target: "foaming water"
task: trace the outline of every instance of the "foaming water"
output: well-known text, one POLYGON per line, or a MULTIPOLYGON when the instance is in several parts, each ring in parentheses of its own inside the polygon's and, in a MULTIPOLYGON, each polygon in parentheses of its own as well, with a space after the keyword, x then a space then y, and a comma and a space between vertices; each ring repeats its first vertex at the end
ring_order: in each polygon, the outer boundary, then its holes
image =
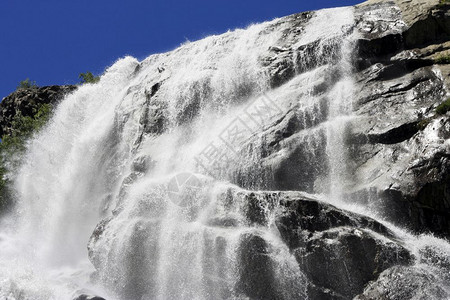
MULTIPOLYGON (((82 283, 82 287, 89 285, 87 275, 93 271, 87 259, 86 244, 100 217, 108 212, 102 205, 102 201, 114 188, 120 178, 120 167, 129 152, 126 145, 120 143, 120 138, 114 135, 114 113, 117 105, 122 99, 127 78, 137 65, 137 61, 132 58, 125 58, 117 63, 107 71, 99 85, 87 85, 70 95, 61 103, 47 127, 34 139, 30 141, 24 162, 15 179, 18 202, 17 209, 9 221, 9 238, 6 244, 10 251, 2 251, 2 256, 6 256, 7 269, 15 272, 4 277, 14 281, 15 288, 27 290, 35 284, 29 281, 38 276, 42 283, 41 294, 32 290, 28 292, 18 292, 20 296, 8 295, 14 299, 69 299, 77 285, 68 281, 63 289, 59 288, 59 280, 52 277, 60 272, 65 273, 66 277, 82 283), (26 271, 16 265, 16 261, 19 266, 27 266, 26 271)), ((8 292, 9 289, 2 287, 1 292, 8 292)))
MULTIPOLYGON (((304 162, 316 164, 294 179, 299 190, 326 195, 324 200, 340 206, 348 205, 340 199, 348 179, 345 133, 352 116, 352 101, 355 83, 352 77, 353 35, 353 8, 322 10, 306 17, 298 15, 272 21, 186 44, 169 53, 153 55, 141 62, 129 57, 122 58, 106 71, 98 84, 82 86, 61 103, 47 127, 30 141, 23 164, 14 178, 18 201, 16 212, 3 220, 0 261, 0 297, 8 299, 71 299, 81 293, 95 293, 110 299, 248 299, 305 299, 307 294, 308 281, 292 253, 281 239, 275 223, 281 205, 260 193, 246 190, 277 187, 271 169, 301 145, 304 162), (263 136, 284 121, 281 116, 295 114, 297 132, 280 141, 279 151, 268 153, 263 136), (216 168, 219 161, 198 160, 212 146, 230 158, 223 168, 216 168), (223 136, 238 122, 245 129, 233 145, 223 136), (253 115, 248 111, 263 104, 270 106, 275 114, 253 115), (277 76, 284 80, 282 88, 272 79, 277 76), (289 60, 294 61, 292 68, 282 69, 289 60), (284 78, 276 72, 293 74, 284 78), (330 89, 320 90, 325 84, 330 89), (278 61, 280 55, 286 59, 278 61)), ((422 249, 412 247, 427 240, 437 245, 437 258, 448 253, 448 243, 429 237, 413 237, 390 225, 419 258, 422 249)), ((417 264, 430 265, 427 261, 419 259, 417 264)), ((357 206, 346 206, 353 211, 358 211, 357 206)))

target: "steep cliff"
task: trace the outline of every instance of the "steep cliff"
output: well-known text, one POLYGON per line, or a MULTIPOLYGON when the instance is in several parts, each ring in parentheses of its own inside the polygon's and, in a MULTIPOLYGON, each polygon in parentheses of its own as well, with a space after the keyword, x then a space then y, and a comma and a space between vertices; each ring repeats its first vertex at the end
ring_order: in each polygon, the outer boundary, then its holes
POLYGON ((362 15, 368 12, 372 15, 369 21, 362 20, 357 24, 361 29, 363 39, 359 43, 358 72, 357 76, 361 84, 354 107, 356 113, 363 121, 352 126, 352 134, 349 138, 352 145, 352 156, 354 165, 355 181, 348 186, 356 192, 353 196, 366 198, 369 204, 380 200, 385 215, 389 216, 392 221, 409 226, 416 231, 429 231, 448 237, 450 233, 449 152, 449 116, 436 113, 436 107, 449 98, 450 68, 448 61, 450 53, 450 21, 449 4, 444 1, 440 4, 436 1, 397 1, 395 6, 389 2, 370 1, 356 8, 362 15), (393 13, 386 15, 386 10, 393 13))
MULTIPOLYGON (((49 284, 37 292, 28 288, 31 276, 11 275, 0 283, 0 296, 8 293, 42 299, 51 294, 61 298, 89 299, 77 275, 88 273, 92 291, 109 299, 447 299, 450 295, 450 243, 422 232, 450 238, 450 112, 437 108, 449 98, 450 70, 448 59, 450 52, 449 5, 447 1, 369 1, 357 6, 301 13, 186 44, 170 52, 151 56, 141 62, 126 56, 107 70, 98 84, 82 86, 60 103, 50 125, 29 141, 28 150, 15 180, 18 204, 13 234, 28 260, 38 260, 40 265, 87 265, 85 249, 88 238, 88 256, 96 270, 79 272, 64 285, 54 289, 54 269, 49 267, 49 284)), ((43 97, 25 92, 4 98, 1 131, 7 135, 15 111, 32 112, 27 103, 43 97)))
MULTIPOLYGON (((358 54, 353 57, 355 69, 356 89, 353 94, 352 117, 345 130, 347 154, 351 158, 342 182, 345 198, 362 202, 381 208, 391 221, 407 226, 419 232, 429 231, 448 237, 450 233, 449 171, 449 116, 436 113, 436 107, 449 97, 450 69, 448 62, 437 63, 450 55, 450 45, 449 4, 441 4, 437 1, 409 2, 369 1, 356 7, 354 29, 360 34, 355 46, 358 54)), ((291 190, 305 190, 309 192, 328 192, 323 183, 330 179, 323 178, 324 170, 328 168, 325 147, 315 152, 312 161, 305 152, 303 140, 291 141, 292 137, 306 129, 301 120, 306 118, 306 126, 315 127, 327 120, 327 109, 319 108, 320 114, 313 112, 289 112, 282 121, 265 132, 267 147, 265 155, 270 172, 274 172, 273 181, 263 188, 291 190), (289 144, 288 153, 275 167, 270 161, 273 156, 287 152, 284 144, 289 144)), ((314 53, 321 53, 320 43, 315 42, 295 48, 288 44, 282 44, 281 48, 289 50, 276 55, 275 64, 270 66, 279 85, 281 73, 285 82, 302 70, 301 62, 295 62, 294 58, 308 56, 314 53), (290 67, 279 71, 279 65, 290 67), (289 72, 289 68, 298 72, 289 72)), ((326 102, 334 85, 329 83, 339 77, 339 70, 331 70, 313 92, 319 95, 318 101, 326 102)), ((322 63, 320 59, 308 64, 309 68, 322 63)), ((330 51, 326 51, 323 55, 329 60, 330 51)))
MULTIPOLYGON (((312 12, 290 16, 273 22, 259 32, 261 36, 277 30, 283 33, 279 38, 265 40, 256 56, 271 90, 264 101, 270 102, 282 113, 245 138, 238 138, 238 161, 207 169, 208 174, 216 178, 226 178, 245 189, 296 190, 328 195, 328 201, 343 206, 355 204, 366 208, 359 210, 419 232, 431 232, 448 237, 450 232, 448 197, 449 172, 448 115, 436 113, 436 107, 448 98, 449 68, 440 58, 449 56, 448 5, 432 1, 420 3, 377 1, 357 6, 351 15, 344 11, 312 12), (332 18, 354 18, 329 27, 322 21, 332 18)), ((214 208, 196 207, 188 210, 188 217, 207 225, 203 232, 192 229, 193 223, 172 219, 169 225, 160 215, 178 217, 162 199, 160 191, 129 193, 133 185, 152 185, 144 174, 156 169, 161 156, 151 151, 153 155, 138 157, 137 166, 146 161, 144 168, 139 167, 124 181, 118 206, 113 215, 99 224, 89 245, 91 259, 98 270, 98 278, 123 298, 156 298, 162 295, 188 297, 220 298, 228 294, 244 295, 253 299, 290 299, 306 297, 313 299, 367 299, 417 297, 444 299, 448 296, 446 248, 426 247, 437 241, 404 236, 401 232, 394 233, 376 221, 341 210, 313 198, 280 192, 214 192, 214 208), (198 268, 196 252, 202 252, 207 262, 206 287, 183 270, 198 268), (240 267, 236 274, 226 267, 219 268, 212 253, 226 266, 236 259, 240 267), (299 270, 288 258, 281 264, 277 254, 287 250, 295 257, 299 270), (279 244, 267 236, 274 225, 284 244, 279 244), (163 271, 157 268, 160 261, 170 261, 163 271), (120 246, 113 237, 119 232, 123 238, 120 246), (109 276, 122 270, 126 270, 126 276, 109 276), (239 239, 232 238, 220 230, 237 234, 239 239), (129 201, 130 197, 142 201, 137 204, 129 201), (194 261, 186 262, 184 257, 195 257, 194 261), (180 295, 179 285, 186 286, 180 295), (119 256, 133 248, 127 256, 119 256), (182 246, 187 240, 194 243, 182 246)), ((125 96, 135 100, 145 93, 145 112, 138 114, 143 134, 135 136, 134 149, 150 149, 149 142, 177 127, 202 122, 204 106, 231 101, 239 102, 260 89, 258 81, 251 77, 230 79, 233 90, 217 95, 216 73, 201 68, 188 58, 191 53, 208 47, 210 41, 180 48, 162 57, 152 57, 139 64, 137 73, 158 65, 158 73, 145 77, 149 82, 132 87, 125 96), (172 64, 178 59, 185 61, 198 77, 190 78, 181 77, 172 64), (176 98, 175 110, 163 102, 169 95, 176 98), (170 93, 179 83, 186 91, 179 94, 170 93)), ((217 37, 213 44, 223 44, 226 52, 234 36, 217 37)), ((213 60, 209 67, 220 74, 222 66, 213 60)), ((222 137, 228 128, 215 133, 222 137)), ((222 57, 207 53, 219 61, 222 57)), ((190 130, 184 133, 194 139, 190 130)), ((233 75, 235 70, 225 69, 233 75)))

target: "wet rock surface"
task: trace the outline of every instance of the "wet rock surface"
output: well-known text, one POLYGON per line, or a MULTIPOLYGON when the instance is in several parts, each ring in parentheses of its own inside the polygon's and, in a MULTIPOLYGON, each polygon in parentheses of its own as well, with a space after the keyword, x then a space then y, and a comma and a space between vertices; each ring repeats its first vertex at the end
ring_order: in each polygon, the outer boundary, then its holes
POLYGON ((239 264, 243 266, 240 270, 239 279, 237 289, 252 299, 282 299, 274 286, 276 282, 273 271, 273 262, 268 254, 268 246, 265 240, 259 236, 251 235, 246 235, 242 237, 242 242, 239 249, 239 264))
POLYGON ((358 73, 361 86, 354 103, 354 109, 359 121, 353 125, 353 136, 361 135, 367 137, 352 144, 350 154, 354 162, 353 171, 358 179, 351 188, 355 190, 371 190, 372 195, 368 201, 380 201, 379 205, 384 208, 385 214, 398 224, 406 225, 419 232, 432 232, 449 237, 450 229, 446 220, 449 214, 447 181, 450 171, 446 158, 450 152, 446 137, 439 132, 446 131, 448 116, 439 116, 434 109, 448 97, 448 84, 449 72, 444 65, 435 64, 435 58, 448 54, 449 22, 448 6, 438 5, 437 1, 420 1, 414 9, 408 1, 384 2, 370 1, 356 9, 362 12, 368 10, 387 9, 392 12, 391 18, 372 20, 373 28, 385 28, 374 33, 362 24, 360 30, 365 38, 359 42, 359 59, 365 64, 358 73))
MULTIPOLYGON (((100 282, 124 299, 155 298, 181 289, 186 300, 200 293, 206 298, 246 297, 252 299, 301 299, 307 296, 311 299, 406 299, 428 294, 434 299, 445 299, 446 291, 433 285, 434 275, 414 265, 417 253, 406 248, 401 238, 381 223, 369 217, 347 211, 302 193, 329 194, 333 150, 346 152, 337 163, 347 160, 340 198, 376 209, 386 219, 419 232, 430 232, 447 238, 450 234, 450 114, 436 114, 435 108, 448 97, 449 71, 448 65, 436 63, 436 58, 449 53, 448 7, 435 1, 418 1, 417 9, 408 1, 394 1, 371 1, 355 8, 355 25, 340 29, 339 37, 296 43, 315 13, 303 13, 284 18, 268 31, 286 23, 290 24, 278 40, 259 53, 258 62, 268 76, 268 85, 279 92, 277 100, 290 102, 284 114, 269 124, 258 129, 257 140, 248 141, 242 151, 259 159, 240 159, 247 169, 239 170, 234 182, 247 191, 231 185, 226 192, 203 193, 203 180, 200 192, 187 200, 201 200, 188 207, 177 207, 167 193, 167 184, 149 180, 148 173, 158 166, 158 157, 140 156, 131 163, 128 176, 125 175, 116 200, 105 194, 106 202, 117 201, 109 216, 99 223, 88 244, 89 258, 97 270, 100 282), (333 99, 343 89, 335 84, 346 77, 346 71, 353 74, 355 92, 347 99, 352 105, 347 124, 341 133, 345 145, 336 150, 330 142, 334 135, 328 123, 333 116, 333 99), (355 54, 347 71, 334 66, 343 58, 340 42, 352 33, 359 35, 352 48, 355 54), (191 275, 191 267, 201 266, 200 279, 191 275), (277 256, 295 261, 287 267, 276 260, 277 256), (292 284, 289 295, 283 295, 284 285, 292 284), (250 188, 276 190, 281 192, 250 191, 250 188), (313 87, 305 92, 301 89, 305 82, 313 87), (291 288, 306 285, 305 292, 291 288), (315 69, 320 69, 318 78, 313 78, 315 69), (290 276, 277 277, 280 272, 287 272, 290 276), (138 190, 130 189, 134 185, 140 185, 138 190), (166 282, 158 282, 164 274, 166 282), (237 264, 237 269, 226 269, 237 264)), ((211 66, 200 79, 178 89, 189 93, 169 94, 165 85, 170 68, 157 67, 158 77, 143 93, 138 87, 130 88, 127 98, 139 101, 139 105, 127 108, 127 101, 122 101, 125 119, 135 117, 140 130, 127 131, 124 136, 136 135, 133 151, 138 152, 140 146, 163 134, 172 126, 189 140, 192 136, 192 125, 204 109, 218 97, 224 107, 232 101, 238 102, 257 90, 255 82, 233 82, 233 91, 225 96, 214 94, 211 78, 218 66, 211 66), (172 108, 163 101, 168 95, 178 100, 172 108)), ((76 88, 71 86, 53 86, 30 91, 19 91, 5 98, 0 106, 0 127, 5 135, 17 110, 29 116, 38 103, 56 103, 62 95, 76 88)), ((420 255, 448 270, 449 261, 435 261, 435 256, 420 255)), ((85 294, 76 299, 92 299, 85 294)))
POLYGON ((387 299, 397 300, 408 299, 448 299, 449 293, 439 286, 436 277, 431 273, 426 270, 415 267, 395 266, 383 272, 376 281, 370 283, 365 289, 363 293, 354 298, 356 300, 364 300, 387 299))
MULTIPOLYGON (((277 262, 273 259, 274 246, 256 229, 260 226, 267 226, 273 221, 286 247, 296 260, 299 268, 307 280, 308 286, 305 292, 311 299, 349 299, 363 292, 365 286, 385 270, 397 265, 410 265, 413 261, 412 255, 402 245, 399 239, 386 227, 373 219, 344 210, 298 192, 256 192, 244 191, 230 186, 228 191, 217 197, 224 200, 229 210, 222 218, 202 219, 206 226, 236 233, 239 238, 235 250, 236 260, 239 266, 235 290, 252 299, 287 299, 276 277, 277 262), (243 205, 242 210, 244 215, 235 215, 233 205, 243 205), (239 233, 239 227, 246 223, 249 229, 239 233), (273 214, 268 211, 278 212, 273 214)), ((130 243, 135 246, 128 245, 127 255, 132 255, 133 259, 123 258, 124 262, 131 261, 132 265, 126 266, 127 278, 135 278, 127 281, 126 287, 120 289, 124 297, 141 297, 150 294, 148 278, 156 277, 156 270, 142 268, 154 259, 150 245, 154 245, 161 223, 150 216, 134 224, 134 219, 125 220, 119 215, 101 222, 93 234, 89 247, 90 258, 99 270, 104 270, 108 264, 113 263, 107 268, 117 268, 115 261, 102 264, 108 255, 103 244, 111 239, 112 229, 119 224, 131 228, 132 234, 126 234, 133 238, 122 245, 113 245, 114 252, 130 243)), ((205 240, 205 247, 216 253, 225 254, 228 245, 226 240, 218 237, 210 242, 205 240)), ((228 295, 229 289, 220 286, 221 295, 228 295)), ((193 219, 184 226, 196 221, 193 219)))
MULTIPOLYGON (((262 130, 259 142, 250 142, 242 149, 260 149, 260 164, 240 171, 234 182, 245 188, 280 190, 285 192, 270 192, 230 191, 218 197, 226 202, 225 215, 202 219, 201 224, 210 228, 204 232, 205 248, 224 259, 230 241, 220 236, 207 236, 216 230, 234 232, 239 237, 234 247, 234 261, 238 262, 237 281, 232 284, 224 279, 227 271, 219 268, 220 272, 204 279, 211 286, 217 285, 215 293, 226 298, 232 290, 252 299, 290 299, 280 292, 276 274, 277 263, 273 258, 274 246, 257 228, 275 226, 283 245, 294 259, 302 275, 295 280, 305 279, 307 289, 298 293, 313 299, 378 299, 383 298, 402 299, 428 293, 436 300, 446 295, 442 289, 433 287, 433 276, 416 268, 416 254, 406 247, 399 237, 382 224, 368 217, 349 212, 300 193, 287 191, 298 190, 313 193, 329 193, 325 188, 331 179, 323 176, 330 168, 328 141, 330 135, 327 123, 332 115, 332 99, 335 94, 335 83, 345 77, 344 71, 333 65, 343 57, 337 40, 318 40, 293 47, 292 40, 307 26, 312 14, 299 14, 286 18, 285 22, 293 22, 292 30, 285 31, 285 40, 269 48, 260 61, 270 76, 271 88, 287 90, 283 96, 304 97, 297 92, 302 82, 295 78, 321 67, 325 75, 313 82, 315 87, 306 93, 315 102, 290 105, 283 115, 262 130), (232 208, 237 203, 243 204, 238 213, 232 208), (242 225, 247 229, 243 233, 238 230, 242 225)), ((355 80, 348 125, 343 132, 349 177, 343 182, 342 197, 378 210, 386 219, 419 232, 430 232, 449 237, 449 151, 450 123, 448 115, 437 115, 435 109, 448 95, 449 69, 434 60, 440 55, 445 55, 450 48, 447 28, 448 12, 435 1, 420 1, 420 15, 404 12, 411 5, 404 1, 371 1, 355 8, 356 19, 353 28, 343 28, 342 37, 354 32, 360 36, 355 45, 351 71, 355 80)), ((154 201, 144 207, 153 207, 148 216, 138 214, 146 221, 127 220, 119 210, 112 219, 100 223, 89 245, 90 258, 100 271, 115 270, 115 260, 109 260, 103 243, 109 243, 115 225, 147 229, 139 231, 140 241, 154 241, 161 225, 159 217, 153 212, 166 212, 166 208, 156 207, 154 201)), ((133 267, 139 275, 125 284, 124 296, 141 297, 151 293, 139 277, 155 273, 141 267, 149 262, 149 255, 134 253, 133 267)), ((200 98, 209 98, 209 82, 193 95, 193 102, 183 106, 175 122, 187 124, 196 119, 200 98)), ((155 104, 155 114, 146 111, 141 121, 147 135, 163 133, 165 108, 157 112, 159 106, 155 104)), ((149 93, 148 101, 157 101, 163 82, 149 93)), ((188 224, 199 216, 190 210, 188 224)), ((135 245, 138 240, 132 239, 126 242, 135 245)), ((140 247, 128 245, 139 252, 140 247)))
MULTIPOLYGON (((356 79, 351 119, 345 134, 348 161, 347 178, 343 183, 347 198, 374 207, 379 207, 390 220, 418 232, 433 232, 441 236, 450 237, 450 228, 447 221, 450 211, 448 185, 450 171, 447 160, 450 153, 448 115, 438 115, 434 109, 449 97, 450 70, 447 64, 437 63, 438 58, 450 54, 449 12, 447 4, 423 0, 412 5, 410 1, 369 1, 355 7, 355 25, 353 29, 360 37, 357 42, 353 64, 356 79)), ((339 70, 328 67, 330 78, 317 86, 312 94, 319 99, 311 108, 293 107, 280 122, 274 124, 264 134, 263 165, 267 165, 267 172, 273 174, 263 188, 278 190, 301 190, 313 193, 328 192, 322 189, 330 179, 322 176, 330 167, 326 150, 327 144, 326 121, 329 117, 329 103, 334 82, 342 76, 339 70), (306 132, 317 130, 314 136, 306 132)), ((316 42, 297 48, 316 53, 320 51, 320 43, 316 42)), ((333 62, 335 52, 329 49, 328 63, 333 62)), ((311 68, 318 68, 321 64, 320 59, 310 64, 311 68)), ((287 89, 289 81, 282 86, 287 89)))
POLYGON ((276 222, 282 238, 293 252, 301 268, 309 280, 308 295, 313 299, 349 299, 361 293, 367 283, 376 278, 382 272, 392 266, 399 265, 406 265, 412 262, 412 256, 386 227, 372 219, 345 211, 328 204, 303 198, 281 200, 286 209, 276 222))
MULTIPOLYGON (((447 157, 450 152, 449 147, 445 142, 450 137, 449 116, 438 116, 434 110, 448 95, 450 69, 447 64, 436 64, 436 59, 450 53, 448 4, 422 0, 413 6, 409 1, 368 1, 355 7, 355 27, 341 30, 343 37, 355 31, 359 36, 353 63, 357 79, 353 102, 353 118, 346 133, 350 163, 348 171, 351 176, 345 187, 349 192, 348 197, 354 199, 353 195, 367 195, 359 201, 382 206, 391 220, 420 232, 432 232, 448 237, 450 233, 449 216, 448 168, 447 157)), ((283 21, 292 25, 284 34, 284 38, 268 48, 266 56, 261 57, 261 65, 267 69, 273 88, 286 88, 294 76, 325 66, 328 70, 327 77, 317 84, 311 94, 318 98, 313 108, 294 106, 275 124, 263 133, 263 142, 261 148, 261 166, 256 166, 238 176, 236 182, 243 187, 279 190, 300 190, 312 193, 327 191, 322 188, 329 179, 322 176, 330 167, 327 157, 327 136, 323 130, 313 136, 304 137, 302 133, 322 127, 329 117, 329 103, 334 82, 343 76, 341 71, 333 67, 334 62, 341 59, 339 40, 318 40, 304 44, 295 43, 298 36, 302 34, 315 13, 307 12, 286 17, 283 21), (262 173, 264 185, 256 184, 249 173, 257 171, 262 173)), ((18 111, 29 116, 38 103, 54 103, 65 94, 74 90, 74 86, 50 86, 28 91, 18 91, 5 98, 0 106, 0 134, 8 134, 13 116, 18 111)), ((164 83, 164 79, 153 84, 146 94, 145 108, 139 120, 143 129, 135 144, 140 144, 145 135, 161 135, 168 126, 167 107, 158 98, 164 83)), ((193 99, 187 99, 176 120, 180 124, 192 121, 198 113, 200 101, 211 97, 210 83, 206 82, 193 86, 193 99)), ((236 94, 242 96, 251 92, 252 87, 240 86, 236 94)), ((160 72, 164 78, 166 70, 162 68, 160 72)))

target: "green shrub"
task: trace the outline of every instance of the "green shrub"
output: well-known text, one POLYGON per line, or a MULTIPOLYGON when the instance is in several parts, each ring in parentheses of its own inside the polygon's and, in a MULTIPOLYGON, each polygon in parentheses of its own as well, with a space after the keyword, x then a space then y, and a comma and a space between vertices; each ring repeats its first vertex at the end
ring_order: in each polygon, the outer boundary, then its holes
POLYGON ((97 83, 100 79, 100 77, 99 76, 95 76, 90 72, 89 71, 85 73, 81 73, 79 76, 79 79, 81 79, 81 83, 83 84, 88 83, 97 83))
POLYGON ((438 64, 450 64, 450 55, 442 55, 435 59, 435 63, 438 64))
POLYGON ((30 79, 28 78, 20 82, 18 86, 17 85, 17 90, 22 89, 33 89, 38 87, 35 81, 30 81, 30 79))
POLYGON ((430 119, 423 119, 416 124, 418 125, 416 125, 418 130, 423 131, 430 123, 430 119))
POLYGON ((441 5, 443 5, 450 4, 450 0, 440 0, 439 3, 441 5))
POLYGON ((439 105, 436 109, 436 113, 439 114, 444 114, 450 111, 450 98, 448 98, 448 99, 439 105))

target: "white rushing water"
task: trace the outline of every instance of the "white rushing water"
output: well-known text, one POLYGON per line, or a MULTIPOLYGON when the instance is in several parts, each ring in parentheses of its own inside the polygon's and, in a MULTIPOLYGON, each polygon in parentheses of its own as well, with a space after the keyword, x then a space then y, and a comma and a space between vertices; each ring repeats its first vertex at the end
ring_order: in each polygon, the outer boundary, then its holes
MULTIPOLYGON (((344 206, 340 198, 349 179, 344 135, 352 113, 352 101, 355 83, 352 77, 353 36, 350 29, 354 21, 352 7, 318 11, 308 22, 293 18, 280 19, 186 44, 169 53, 153 55, 141 62, 131 57, 122 58, 107 70, 98 84, 82 86, 62 101, 48 125, 30 141, 22 166, 14 177, 18 203, 15 212, 3 220, 0 239, 0 299, 72 299, 80 293, 99 294, 108 299, 240 299, 240 279, 248 275, 239 268, 243 263, 243 236, 250 237, 250 247, 257 247, 262 240, 269 250, 256 261, 264 267, 267 262, 264 257, 270 257, 274 277, 254 279, 271 282, 269 289, 281 299, 302 299, 306 297, 307 280, 287 246, 281 240, 273 220, 278 206, 267 202, 263 222, 248 223, 246 192, 230 183, 241 183, 245 188, 266 186, 262 173, 254 172, 261 159, 261 133, 277 120, 277 116, 295 108, 305 117, 300 122, 304 128, 285 142, 285 149, 269 157, 265 163, 274 164, 290 151, 290 144, 305 144, 305 156, 314 161, 321 159, 317 153, 325 151, 327 169, 308 191, 325 194, 329 202, 344 206), (322 63, 312 70, 299 70, 307 64, 300 56, 295 76, 280 88, 271 88, 271 73, 263 64, 274 56, 272 48, 290 45, 294 48, 319 40, 318 51, 311 56, 322 63), (329 92, 326 114, 313 90, 329 73, 333 67, 340 74, 329 92), (255 108, 264 104, 271 107, 271 114, 250 114, 255 108), (223 135, 236 128, 243 129, 242 134, 231 141, 223 135), (97 273, 88 258, 88 242, 92 261, 97 273), (212 161, 204 154, 215 155, 212 161), (240 173, 247 181, 238 180, 240 173)), ((404 242, 420 257, 420 252, 431 238, 444 254, 450 254, 449 244, 434 238, 408 235, 404 242)), ((346 206, 356 211, 358 207, 346 206)))

